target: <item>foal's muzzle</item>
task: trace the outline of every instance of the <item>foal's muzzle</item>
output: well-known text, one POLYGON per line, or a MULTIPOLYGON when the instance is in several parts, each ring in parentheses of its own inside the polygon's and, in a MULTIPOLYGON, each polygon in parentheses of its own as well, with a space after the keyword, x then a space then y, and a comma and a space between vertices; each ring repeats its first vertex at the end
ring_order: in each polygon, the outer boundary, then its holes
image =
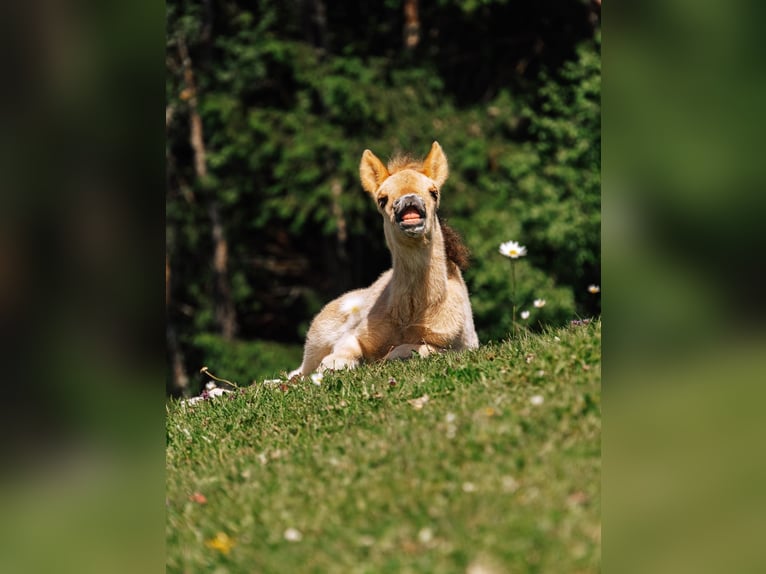
POLYGON ((420 235, 425 231, 426 213, 425 203, 417 194, 409 194, 399 198, 393 202, 393 206, 396 222, 402 231, 411 236, 416 236, 420 235))

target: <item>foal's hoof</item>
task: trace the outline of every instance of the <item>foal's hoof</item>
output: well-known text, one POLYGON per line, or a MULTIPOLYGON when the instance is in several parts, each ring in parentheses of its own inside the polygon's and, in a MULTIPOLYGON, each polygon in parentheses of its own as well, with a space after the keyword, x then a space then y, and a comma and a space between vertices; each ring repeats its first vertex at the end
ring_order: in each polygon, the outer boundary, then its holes
POLYGON ((358 362, 352 359, 338 358, 327 357, 322 361, 318 370, 323 371, 337 371, 345 369, 352 369, 356 367, 358 362))

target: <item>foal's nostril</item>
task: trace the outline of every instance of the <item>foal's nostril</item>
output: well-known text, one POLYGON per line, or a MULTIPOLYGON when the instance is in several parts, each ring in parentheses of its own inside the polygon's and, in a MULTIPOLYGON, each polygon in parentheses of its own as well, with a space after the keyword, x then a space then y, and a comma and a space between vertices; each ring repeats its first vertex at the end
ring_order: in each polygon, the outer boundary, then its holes
POLYGON ((408 194, 398 198, 393 204, 396 209, 401 205, 411 205, 421 203, 423 202, 417 194, 408 194))

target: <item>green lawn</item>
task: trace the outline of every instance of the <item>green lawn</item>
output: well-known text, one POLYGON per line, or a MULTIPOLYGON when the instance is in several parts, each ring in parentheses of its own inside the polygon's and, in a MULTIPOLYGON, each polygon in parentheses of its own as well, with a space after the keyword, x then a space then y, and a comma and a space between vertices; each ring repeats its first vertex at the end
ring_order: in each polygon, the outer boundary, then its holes
MULTIPOLYGON (((600 570, 600 434, 601 324, 596 322, 484 346, 476 351, 394 363, 383 363, 325 375, 320 387, 308 380, 285 389, 255 385, 230 395, 188 406, 172 400, 167 409, 167 572, 371 572, 487 572, 595 572, 600 570)), ((210 370, 228 379, 226 365, 209 364, 210 370)))

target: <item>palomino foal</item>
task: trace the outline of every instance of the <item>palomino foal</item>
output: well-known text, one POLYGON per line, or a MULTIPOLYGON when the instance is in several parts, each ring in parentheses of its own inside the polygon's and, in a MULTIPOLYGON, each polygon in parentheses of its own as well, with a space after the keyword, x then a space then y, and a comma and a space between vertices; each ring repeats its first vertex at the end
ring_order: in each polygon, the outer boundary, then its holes
POLYGON ((302 365, 288 376, 306 375, 316 370, 353 368, 361 361, 410 358, 414 351, 424 357, 432 352, 451 349, 458 350, 478 347, 468 292, 460 271, 467 261, 466 251, 455 233, 439 222, 437 215, 442 186, 448 175, 447 160, 439 144, 435 141, 424 161, 416 162, 407 157, 393 158, 386 167, 369 149, 364 151, 360 165, 361 185, 374 199, 383 218, 386 242, 392 256, 392 268, 385 272, 369 287, 348 292, 327 304, 314 319, 307 334, 302 365))

